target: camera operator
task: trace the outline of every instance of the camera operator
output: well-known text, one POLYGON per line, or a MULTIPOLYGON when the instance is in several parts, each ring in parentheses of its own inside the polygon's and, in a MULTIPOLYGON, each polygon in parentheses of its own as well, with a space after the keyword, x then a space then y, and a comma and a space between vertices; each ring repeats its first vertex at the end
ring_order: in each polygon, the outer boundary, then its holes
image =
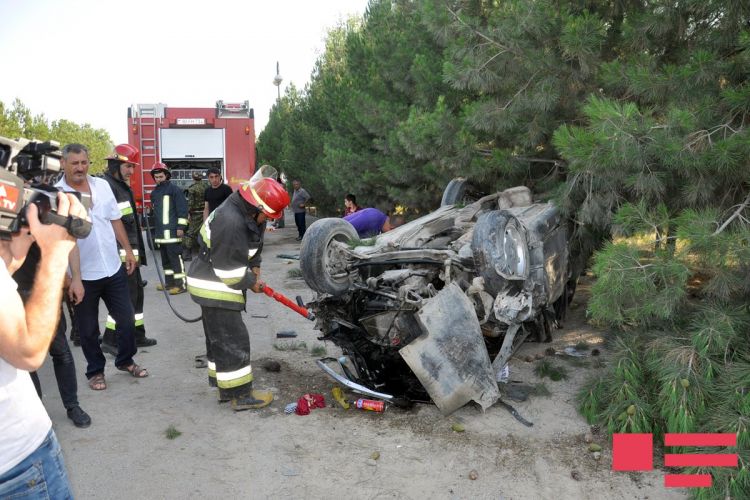
MULTIPOLYGON (((43 362, 58 323, 64 278, 67 268, 69 254, 75 245, 75 240, 64 227, 57 225, 41 225, 36 207, 33 203, 27 208, 28 228, 24 227, 8 241, 0 239, 0 301, 3 305, 3 313, 0 317, 0 392, 3 396, 0 400, 0 498, 47 493, 51 498, 73 498, 59 445, 47 414, 35 390, 28 372, 39 368, 43 362), (40 247, 41 255, 36 281, 25 306, 10 275, 22 265, 33 241, 40 247)), ((57 213, 63 217, 72 216, 86 218, 86 210, 73 195, 60 193, 57 197, 57 213)))

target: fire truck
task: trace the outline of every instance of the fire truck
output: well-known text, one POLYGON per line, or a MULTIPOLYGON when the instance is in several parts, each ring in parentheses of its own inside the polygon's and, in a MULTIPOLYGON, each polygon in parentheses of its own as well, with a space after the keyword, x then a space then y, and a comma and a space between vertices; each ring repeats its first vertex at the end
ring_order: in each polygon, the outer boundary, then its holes
POLYGON ((128 142, 138 147, 141 153, 141 165, 130 179, 139 214, 150 207, 150 194, 156 186, 149 172, 155 163, 162 162, 170 167, 173 183, 186 190, 192 182, 192 173, 199 170, 206 178, 206 169, 216 167, 221 170, 225 182, 235 190, 252 176, 256 162, 254 114, 247 101, 240 103, 229 103, 219 100, 214 108, 187 108, 169 107, 165 104, 137 104, 128 108, 128 142))

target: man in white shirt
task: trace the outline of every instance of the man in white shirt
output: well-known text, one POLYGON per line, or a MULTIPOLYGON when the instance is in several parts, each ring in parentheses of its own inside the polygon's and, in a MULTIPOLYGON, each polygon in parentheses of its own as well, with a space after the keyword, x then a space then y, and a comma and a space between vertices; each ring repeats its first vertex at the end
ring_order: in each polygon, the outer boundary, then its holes
MULTIPOLYGON (((51 427, 51 422, 35 390, 28 371, 38 369, 44 361, 58 321, 64 276, 69 254, 76 241, 62 226, 40 224, 35 205, 30 205, 27 214, 29 228, 25 227, 9 241, 0 239, 0 301, 3 311, 0 317, 0 498, 40 497, 59 498, 73 498, 59 444, 51 427), (22 265, 32 241, 37 241, 41 251, 41 257, 34 285, 25 307, 9 272, 14 272, 22 265)), ((58 194, 58 214, 62 216, 86 217, 85 210, 73 195, 58 194)))
POLYGON ((104 300, 110 316, 115 320, 118 351, 115 361, 116 368, 130 373, 133 377, 140 378, 148 376, 148 372, 134 362, 133 357, 137 351, 135 341, 135 317, 129 294, 127 275, 133 272, 137 264, 124 227, 120 219, 121 214, 109 184, 103 179, 88 176, 89 161, 87 148, 79 144, 69 144, 62 149, 62 166, 66 175, 55 185, 64 190, 90 194, 92 202, 90 216, 93 228, 88 237, 79 240, 70 255, 71 282, 68 293, 75 306, 75 319, 79 331, 81 346, 88 364, 86 374, 91 390, 106 390, 104 371, 106 361, 99 342, 98 308, 100 299, 104 300), (118 241, 126 253, 125 264, 121 262, 117 245, 118 241))

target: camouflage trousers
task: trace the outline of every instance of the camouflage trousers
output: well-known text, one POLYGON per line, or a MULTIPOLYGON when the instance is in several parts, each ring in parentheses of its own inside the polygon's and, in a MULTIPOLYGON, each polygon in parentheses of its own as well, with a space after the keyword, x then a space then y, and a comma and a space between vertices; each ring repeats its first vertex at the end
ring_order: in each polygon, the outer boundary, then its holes
POLYGON ((198 240, 200 228, 203 222, 203 212, 200 213, 191 213, 189 216, 189 224, 184 238, 183 239, 183 244, 186 249, 199 249, 198 240))

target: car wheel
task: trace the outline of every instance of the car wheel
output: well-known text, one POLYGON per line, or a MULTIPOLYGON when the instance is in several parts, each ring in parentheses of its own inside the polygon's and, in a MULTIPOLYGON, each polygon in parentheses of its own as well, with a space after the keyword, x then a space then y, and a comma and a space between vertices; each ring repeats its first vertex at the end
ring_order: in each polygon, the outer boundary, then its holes
POLYGON ((481 198, 484 194, 475 188, 466 178, 459 177, 451 180, 443 191, 443 195, 441 201, 441 206, 452 205, 460 203, 465 204, 469 204, 481 198))
POLYGON ((485 290, 493 296, 507 289, 515 281, 523 281, 528 277, 529 267, 529 256, 525 232, 524 228, 514 216, 503 210, 494 210, 481 215, 475 225, 471 245, 475 264, 478 273, 484 280, 485 290))
POLYGON ((339 244, 358 239, 357 232, 349 222, 339 218, 324 218, 315 222, 307 228, 302 243, 300 253, 300 268, 304 279, 309 287, 319 292, 334 295, 340 295, 347 291, 352 282, 353 277, 346 268, 346 256, 339 244))

